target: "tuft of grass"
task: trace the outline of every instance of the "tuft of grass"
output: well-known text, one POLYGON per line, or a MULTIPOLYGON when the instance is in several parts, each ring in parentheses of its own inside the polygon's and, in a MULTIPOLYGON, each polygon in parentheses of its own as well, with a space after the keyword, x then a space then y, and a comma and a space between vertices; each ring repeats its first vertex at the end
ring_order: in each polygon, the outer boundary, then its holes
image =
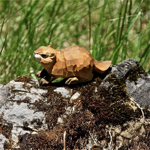
POLYGON ((146 70, 150 72, 149 66, 150 58, 150 17, 150 6, 148 1, 122 0, 123 1, 113 0, 109 1, 107 0, 103 1, 91 0, 79 0, 73 1, 69 0, 63 1, 40 1, 36 0, 28 1, 11 1, 1 0, 0 3, 0 83, 6 83, 19 76, 28 76, 35 77, 34 75, 37 71, 42 69, 42 66, 33 58, 33 51, 43 45, 52 45, 52 47, 60 49, 73 45, 79 45, 83 46, 92 52, 93 57, 98 60, 112 60, 113 64, 115 64, 128 58, 132 58, 137 59, 146 70))
POLYGON ((129 0, 125 0, 127 1, 120 1, 118 5, 116 6, 116 1, 109 1, 108 3, 106 0, 102 7, 102 12, 99 18, 99 22, 96 26, 93 45, 93 53, 92 53, 95 58, 99 60, 103 58, 105 58, 103 60, 107 59, 111 59, 113 64, 115 64, 128 58, 130 58, 137 59, 141 64, 141 65, 147 69, 146 64, 148 65, 149 59, 149 55, 145 55, 146 53, 149 54, 150 49, 149 44, 150 41, 148 39, 150 32, 150 21, 145 19, 150 15, 149 9, 149 5, 146 9, 145 7, 147 13, 144 14, 143 10, 147 3, 142 1, 138 3, 135 1, 129 0), (115 9, 116 13, 113 12, 115 9), (110 19, 107 18, 112 18, 110 19), (143 5, 144 2, 144 6, 143 5))

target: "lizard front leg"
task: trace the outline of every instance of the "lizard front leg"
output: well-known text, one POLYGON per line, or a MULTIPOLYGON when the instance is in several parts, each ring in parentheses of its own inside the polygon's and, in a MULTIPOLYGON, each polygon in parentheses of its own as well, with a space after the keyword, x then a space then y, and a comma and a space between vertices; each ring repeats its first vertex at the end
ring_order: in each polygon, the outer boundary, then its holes
POLYGON ((48 74, 46 70, 44 68, 42 71, 38 71, 36 74, 36 77, 40 78, 44 78, 44 77, 48 76, 48 74))
POLYGON ((49 84, 53 79, 54 81, 53 76, 50 76, 44 68, 42 71, 39 71, 36 73, 36 77, 40 78, 39 83, 41 85, 45 85, 49 84))

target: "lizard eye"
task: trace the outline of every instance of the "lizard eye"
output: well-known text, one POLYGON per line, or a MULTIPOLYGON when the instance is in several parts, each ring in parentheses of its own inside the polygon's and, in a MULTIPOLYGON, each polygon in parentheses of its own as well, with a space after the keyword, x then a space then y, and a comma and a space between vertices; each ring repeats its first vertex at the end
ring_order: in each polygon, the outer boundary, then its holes
POLYGON ((40 55, 44 58, 48 57, 46 56, 48 55, 42 54, 40 55))

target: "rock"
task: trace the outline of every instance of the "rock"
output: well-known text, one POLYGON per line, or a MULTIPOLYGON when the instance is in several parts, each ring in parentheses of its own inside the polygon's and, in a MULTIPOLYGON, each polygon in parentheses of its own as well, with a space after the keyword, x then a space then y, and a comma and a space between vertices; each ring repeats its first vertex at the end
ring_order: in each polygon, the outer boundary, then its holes
POLYGON ((116 148, 119 149, 119 148, 123 147, 123 140, 122 136, 117 136, 116 139, 116 148))
POLYGON ((79 97, 81 95, 79 94, 81 93, 77 92, 73 95, 72 96, 70 99, 70 102, 73 103, 73 101, 79 97))
POLYGON ((133 59, 130 59, 126 60, 112 67, 111 73, 115 74, 118 79, 119 79, 126 76, 128 72, 132 70, 136 67, 137 67, 137 61, 133 59))
POLYGON ((0 148, 1 150, 4 149, 4 144, 6 140, 7 142, 7 139, 4 135, 0 134, 0 148))
POLYGON ((142 76, 139 78, 138 78, 136 82, 128 80, 126 82, 127 88, 126 86, 127 91, 130 95, 130 97, 133 97, 136 102, 144 106, 148 106, 150 110, 150 75, 146 75, 148 76, 142 76))
POLYGON ((126 126, 127 126, 127 129, 123 131, 122 131, 120 135, 125 138, 131 139, 131 138, 135 137, 138 132, 136 131, 139 130, 141 128, 142 124, 143 123, 136 121, 138 122, 136 122, 132 120, 133 121, 128 122, 126 126))
POLYGON ((59 94, 59 93, 63 96, 61 97, 68 98, 70 97, 70 91, 62 87, 59 87, 57 88, 53 91, 59 94))
POLYGON ((144 70, 143 70, 141 66, 140 67, 138 63, 136 60, 132 59, 128 59, 114 66, 113 66, 111 71, 106 77, 103 81, 100 86, 106 88, 104 89, 109 89, 107 88, 115 86, 114 84, 107 81, 107 79, 114 75, 118 78, 116 79, 121 79, 125 81, 127 93, 138 103, 142 105, 147 106, 150 108, 150 75, 146 74, 144 70))
POLYGON ((7 85, 5 86, 1 86, 0 89, 0 108, 7 100, 7 95, 9 90, 7 85))
MULTIPOLYGON (((11 131, 11 135, 6 135, 8 136, 7 138, 9 139, 3 138, 4 141, 12 142, 14 147, 17 147, 18 137, 23 134, 27 133, 31 133, 35 130, 34 129, 38 130, 47 127, 45 123, 44 116, 44 112, 38 111, 33 108, 32 107, 32 103, 36 102, 37 100, 41 100, 44 98, 40 95, 44 93, 48 93, 46 89, 43 93, 42 89, 32 89, 31 84, 27 83, 11 81, 7 85, 3 86, 1 90, 2 92, 1 96, 5 97, 1 100, 0 116, 1 115, 2 122, 1 126, 7 128, 8 128, 5 132, 10 129, 11 131), (41 122, 41 124, 39 127, 39 122, 41 122), (4 91, 6 92, 4 96, 4 91), (9 125, 6 124, 9 123, 9 125), (3 101, 3 106, 2 104, 3 101)), ((33 82, 34 86, 37 84, 34 80, 30 80, 33 82)))
POLYGON ((0 145, 0 149, 55 149, 104 149, 108 150, 113 149, 150 149, 149 137, 150 125, 150 101, 149 103, 150 95, 150 77, 141 67, 136 60, 129 59, 112 67, 107 73, 106 77, 96 76, 92 82, 71 86, 64 85, 60 87, 59 83, 46 86, 39 86, 38 81, 27 77, 20 77, 12 81, 5 85, 0 86, 0 145))
POLYGON ((120 134, 121 132, 121 126, 116 126, 114 131, 115 131, 116 134, 120 134))

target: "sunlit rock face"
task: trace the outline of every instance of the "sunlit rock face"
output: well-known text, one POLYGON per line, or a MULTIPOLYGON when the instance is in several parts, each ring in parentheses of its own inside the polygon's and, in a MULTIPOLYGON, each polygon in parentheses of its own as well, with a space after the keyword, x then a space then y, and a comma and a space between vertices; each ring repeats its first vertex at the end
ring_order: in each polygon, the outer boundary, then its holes
POLYGON ((46 86, 39 86, 38 81, 27 77, 20 77, 12 81, 5 85, 0 86, 0 134, 0 149, 10 149, 14 148, 29 149, 70 149, 117 149, 150 149, 150 144, 149 142, 150 138, 149 134, 150 128, 150 114, 149 110, 150 106, 150 75, 146 74, 142 67, 138 64, 136 60, 128 59, 114 66, 103 76, 95 76, 93 80, 87 83, 69 86, 65 85, 65 81, 60 83, 51 84, 46 86))

